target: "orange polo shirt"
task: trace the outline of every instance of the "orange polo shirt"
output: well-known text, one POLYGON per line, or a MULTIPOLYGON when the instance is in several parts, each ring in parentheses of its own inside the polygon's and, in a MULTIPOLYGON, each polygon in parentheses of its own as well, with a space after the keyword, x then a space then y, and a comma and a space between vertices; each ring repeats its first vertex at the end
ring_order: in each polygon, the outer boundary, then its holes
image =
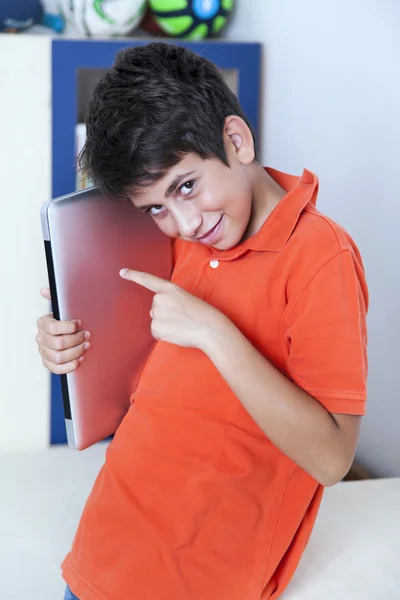
MULTIPOLYGON (((143 372, 129 411, 108 448, 105 461, 86 506, 70 553, 62 564, 64 577, 80 600, 264 600, 278 597, 291 579, 311 533, 324 489, 315 480, 272 444, 240 403, 207 356, 199 350, 158 341, 143 372)), ((366 407, 366 324, 367 291, 359 252, 346 232, 314 208, 319 180, 306 170, 300 179, 268 169, 269 174, 288 192, 256 235, 231 250, 220 252, 200 244, 177 241, 173 282, 224 312, 275 367, 314 397, 330 412, 362 415, 366 407)))

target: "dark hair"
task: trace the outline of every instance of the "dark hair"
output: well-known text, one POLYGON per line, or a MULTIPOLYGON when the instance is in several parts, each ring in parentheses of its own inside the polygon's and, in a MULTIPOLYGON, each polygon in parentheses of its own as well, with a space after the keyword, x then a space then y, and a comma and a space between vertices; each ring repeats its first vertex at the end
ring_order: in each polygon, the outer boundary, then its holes
POLYGON ((208 60, 182 47, 165 43, 152 43, 144 46, 129 48, 118 53, 114 65, 97 84, 86 115, 87 139, 80 156, 80 166, 104 193, 122 198, 164 176, 167 170, 178 163, 186 153, 194 153, 203 159, 216 158, 227 164, 223 135, 224 118, 233 114, 243 118, 253 133, 251 126, 243 112, 235 95, 229 88, 215 65, 208 60))

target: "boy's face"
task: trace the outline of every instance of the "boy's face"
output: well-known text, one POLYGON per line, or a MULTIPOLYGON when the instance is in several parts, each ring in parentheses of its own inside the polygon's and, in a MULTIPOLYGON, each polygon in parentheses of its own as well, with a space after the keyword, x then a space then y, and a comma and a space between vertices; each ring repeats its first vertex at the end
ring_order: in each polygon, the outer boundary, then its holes
POLYGON ((220 250, 225 250, 234 247, 242 240, 250 220, 252 204, 252 188, 241 163, 235 156, 228 156, 231 168, 216 159, 204 160, 193 154, 188 154, 179 163, 170 169, 164 178, 145 188, 139 195, 132 198, 133 203, 138 209, 149 213, 163 232, 171 237, 202 243, 220 250))

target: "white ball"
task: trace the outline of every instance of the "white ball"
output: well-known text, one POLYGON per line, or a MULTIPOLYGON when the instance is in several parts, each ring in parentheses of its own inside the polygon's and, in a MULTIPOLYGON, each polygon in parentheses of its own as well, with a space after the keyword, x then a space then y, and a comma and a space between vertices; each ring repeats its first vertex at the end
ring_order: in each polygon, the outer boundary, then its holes
POLYGON ((143 17, 146 5, 146 0, 59 0, 59 7, 60 13, 64 16, 68 28, 80 35, 92 37, 101 37, 122 36, 128 34, 139 24, 143 17))

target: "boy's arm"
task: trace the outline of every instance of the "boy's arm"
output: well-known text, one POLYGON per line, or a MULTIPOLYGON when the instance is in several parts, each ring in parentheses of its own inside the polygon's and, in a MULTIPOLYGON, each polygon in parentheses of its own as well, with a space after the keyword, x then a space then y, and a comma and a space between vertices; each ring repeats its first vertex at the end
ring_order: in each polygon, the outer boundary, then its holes
POLYGON ((175 285, 148 274, 128 270, 121 275, 155 292, 152 311, 152 332, 154 337, 177 345, 194 347, 204 351, 254 420, 277 447, 324 486, 332 485, 342 479, 350 467, 354 456, 360 425, 360 414, 364 412, 366 367, 365 344, 365 318, 367 294, 360 265, 355 268, 354 257, 349 251, 344 251, 330 260, 312 276, 300 294, 289 303, 284 322, 284 329, 290 349, 285 369, 288 380, 263 356, 228 318, 212 306, 175 285))
POLYGON ((246 409, 266 435, 278 448, 324 486, 330 486, 341 480, 347 473, 353 460, 359 433, 361 417, 356 415, 330 414, 321 403, 287 379, 264 358, 234 325, 227 319, 221 323, 219 330, 210 331, 203 349, 246 409))
POLYGON ((362 265, 357 255, 348 249, 344 249, 326 260, 308 279, 294 297, 289 299, 282 325, 288 352, 284 376, 260 354, 232 323, 225 319, 218 334, 209 330, 205 351, 255 421, 276 446, 323 485, 331 485, 341 480, 348 471, 353 460, 359 434, 361 417, 365 409, 367 364, 366 347, 366 315, 368 296, 362 265))

